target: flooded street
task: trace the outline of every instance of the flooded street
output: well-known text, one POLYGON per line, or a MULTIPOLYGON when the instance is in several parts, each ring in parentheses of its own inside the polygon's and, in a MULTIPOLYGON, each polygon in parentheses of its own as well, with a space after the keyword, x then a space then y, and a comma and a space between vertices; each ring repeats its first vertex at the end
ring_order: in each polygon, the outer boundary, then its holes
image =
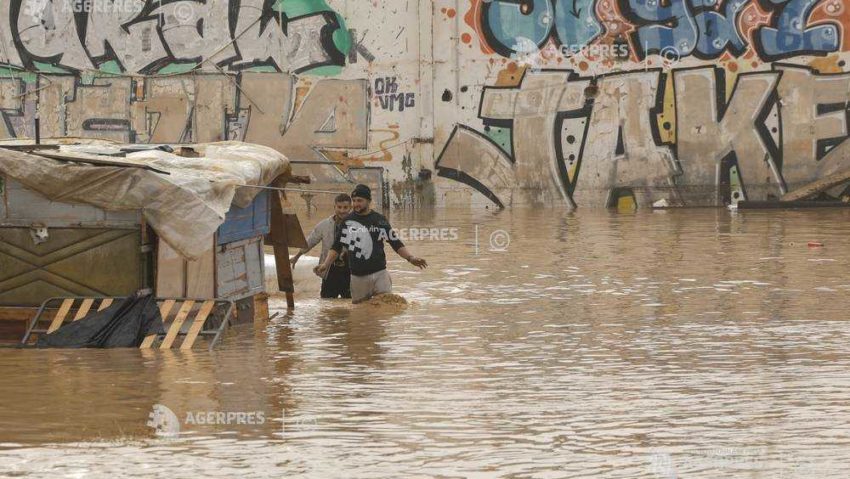
MULTIPOLYGON (((759 212, 698 209, 620 214, 595 209, 566 214, 552 210, 460 211, 392 215, 391 222, 410 236, 413 228, 446 228, 450 231, 406 244, 432 266, 421 273, 387 250, 394 286, 410 304, 357 305, 318 299, 319 281, 296 285, 297 311, 286 316, 282 298, 273 298, 270 323, 232 327, 216 351, 64 350, 0 350, 0 477, 176 477, 240 477, 393 478, 401 477, 808 478, 846 478, 850 462, 850 211, 759 212), (180 424, 172 437, 157 437, 149 426, 156 404, 174 412, 180 424), (223 425, 216 414, 245 413, 223 425)), ((303 225, 306 231, 323 217, 315 215, 303 225)))

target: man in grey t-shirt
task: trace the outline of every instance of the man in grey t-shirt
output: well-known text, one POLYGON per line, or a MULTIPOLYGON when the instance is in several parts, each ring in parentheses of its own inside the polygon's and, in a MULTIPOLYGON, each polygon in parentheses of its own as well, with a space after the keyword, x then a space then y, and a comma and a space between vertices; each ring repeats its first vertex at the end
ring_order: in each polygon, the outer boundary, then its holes
MULTIPOLYGON (((335 214, 317 224, 307 239, 307 247, 298 252, 290 261, 293 268, 301 256, 307 253, 321 241, 322 249, 318 264, 323 263, 332 247, 335 237, 336 228, 350 212, 352 208, 352 198, 347 194, 339 194, 335 200, 335 214)), ((340 255, 331 266, 320 275, 322 278, 321 297, 325 299, 342 298, 351 298, 350 281, 350 273, 346 255, 340 255)))

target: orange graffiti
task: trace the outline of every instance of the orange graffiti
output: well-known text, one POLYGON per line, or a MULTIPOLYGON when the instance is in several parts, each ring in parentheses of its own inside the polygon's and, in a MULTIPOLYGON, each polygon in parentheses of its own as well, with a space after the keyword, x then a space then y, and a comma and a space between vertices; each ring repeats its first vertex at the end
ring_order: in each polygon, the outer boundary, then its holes
POLYGON ((390 129, 379 129, 371 130, 375 133, 390 133, 389 137, 379 142, 379 149, 382 151, 376 156, 371 155, 359 157, 359 159, 363 161, 382 162, 391 162, 393 158, 391 151, 392 146, 390 143, 395 142, 400 137, 400 133, 397 130, 397 125, 390 125, 390 129))
POLYGON ((481 22, 481 18, 482 16, 480 11, 483 3, 491 0, 469 0, 471 4, 470 10, 464 15, 464 20, 473 30, 478 37, 481 50, 484 54, 491 54, 495 53, 483 40, 484 37, 481 22))
POLYGON ((846 28, 850 21, 850 8, 845 1, 839 0, 832 0, 821 3, 812 12, 810 20, 810 25, 812 26, 823 23, 838 23, 842 32, 841 43, 839 46, 839 51, 846 51, 850 50, 850 29, 846 28))

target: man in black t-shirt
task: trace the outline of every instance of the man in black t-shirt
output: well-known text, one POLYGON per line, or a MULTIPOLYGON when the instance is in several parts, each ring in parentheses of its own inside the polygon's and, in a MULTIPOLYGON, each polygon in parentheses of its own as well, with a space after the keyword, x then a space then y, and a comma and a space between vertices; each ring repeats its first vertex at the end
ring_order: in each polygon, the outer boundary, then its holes
POLYGON ((323 263, 316 267, 317 274, 323 274, 333 263, 336 258, 345 248, 348 252, 349 265, 351 272, 351 296, 354 303, 362 302, 376 295, 390 293, 392 289, 392 281, 386 269, 386 256, 384 250, 385 240, 403 258, 412 264, 422 269, 427 268, 427 263, 424 259, 413 256, 404 245, 385 217, 371 209, 371 191, 366 185, 357 185, 351 196, 353 203, 353 212, 343 219, 337 227, 334 244, 323 263))

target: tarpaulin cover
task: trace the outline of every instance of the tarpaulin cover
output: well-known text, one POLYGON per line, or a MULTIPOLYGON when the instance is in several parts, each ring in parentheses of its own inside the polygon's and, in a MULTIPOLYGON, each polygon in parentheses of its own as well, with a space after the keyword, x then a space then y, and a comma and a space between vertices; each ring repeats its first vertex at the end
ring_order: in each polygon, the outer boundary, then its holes
POLYGON ((164 334, 164 329, 160 312, 154 297, 150 295, 144 296, 131 296, 101 311, 90 314, 79 320, 65 324, 54 332, 40 336, 37 342, 38 348, 120 348, 139 347, 146 336, 150 334, 164 334))
POLYGON ((280 175, 289 175, 292 169, 286 157, 272 148, 240 142, 220 142, 190 145, 201 157, 189 158, 160 150, 151 150, 128 153, 125 158, 107 155, 120 152, 120 146, 107 144, 65 145, 49 153, 78 158, 89 157, 111 162, 119 162, 127 166, 97 166, 58 160, 12 150, 0 150, 0 172, 56 202, 89 204, 108 211, 127 210, 141 210, 147 222, 166 243, 188 259, 196 259, 209 248, 214 233, 223 222, 232 204, 246 208, 261 190, 254 188, 239 188, 239 185, 268 185, 280 175), (144 165, 170 174, 143 169, 138 165, 144 165))

